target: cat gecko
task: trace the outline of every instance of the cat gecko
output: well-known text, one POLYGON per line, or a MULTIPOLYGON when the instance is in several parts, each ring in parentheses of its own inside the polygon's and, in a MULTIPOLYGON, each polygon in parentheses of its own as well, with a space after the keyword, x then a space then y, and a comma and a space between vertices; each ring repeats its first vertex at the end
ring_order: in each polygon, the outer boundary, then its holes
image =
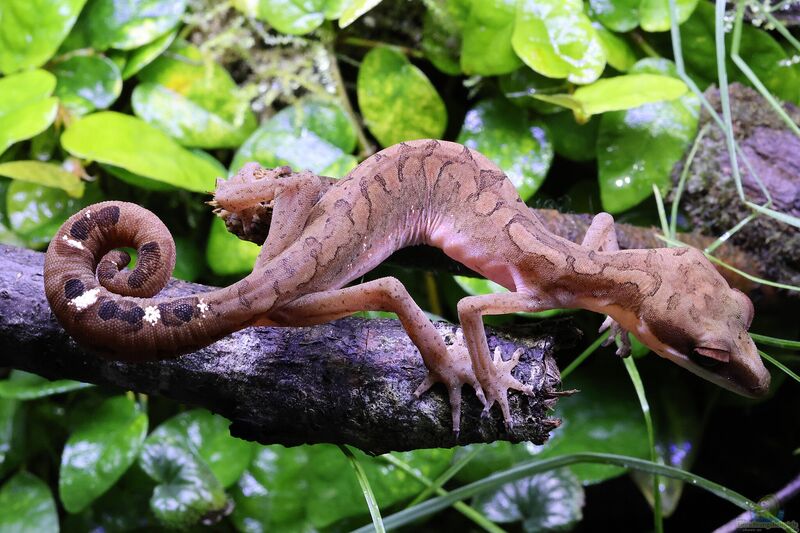
POLYGON ((448 388, 454 431, 459 429, 462 385, 471 385, 487 411, 497 402, 508 425, 511 419, 507 395, 510 388, 532 395, 532 389, 511 375, 521 351, 504 360, 500 354, 491 357, 481 316, 562 308, 582 308, 608 315, 603 325, 626 340, 628 331, 657 354, 714 383, 748 397, 759 397, 768 391, 770 378, 747 331, 755 312, 747 295, 730 287, 700 251, 689 248, 619 250, 611 215, 598 213, 579 245, 550 233, 522 201, 506 175, 482 154, 458 144, 431 139, 396 144, 368 158, 341 180, 333 182, 306 172, 294 173, 286 167, 268 170, 250 162, 228 181, 218 181, 213 203, 242 220, 258 222, 256 211, 268 204, 274 209, 268 235, 251 273, 231 286, 189 297, 154 298, 170 278, 175 262, 175 246, 167 227, 150 212, 132 203, 109 201, 86 207, 66 221, 48 247, 44 270, 45 292, 56 318, 77 342, 109 358, 131 361, 162 359, 197 350, 237 330, 251 326, 305 326, 323 323, 366 310, 394 312, 420 353, 429 372, 415 392, 418 397, 439 381, 448 388), (397 278, 387 277, 347 287, 400 248, 419 244, 433 245, 471 269, 509 289, 509 293, 469 296, 458 301, 457 310, 463 333, 449 347, 397 278), (126 246, 139 250, 135 269, 125 269, 131 257, 116 248, 126 246))

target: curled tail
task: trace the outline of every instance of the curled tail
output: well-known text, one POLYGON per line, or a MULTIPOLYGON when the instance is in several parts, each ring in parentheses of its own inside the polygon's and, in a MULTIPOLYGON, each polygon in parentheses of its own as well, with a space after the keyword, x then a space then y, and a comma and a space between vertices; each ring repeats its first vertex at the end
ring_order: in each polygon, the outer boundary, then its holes
POLYGON ((179 298, 152 299, 169 281, 175 262, 175 245, 169 230, 154 214, 135 204, 112 201, 92 205, 73 215, 58 231, 47 250, 44 269, 44 281, 46 296, 55 315, 63 327, 78 343, 113 359, 139 361, 168 358, 200 348, 246 325, 224 310, 230 298, 231 288, 179 298), (131 259, 127 253, 114 248, 135 247, 138 253, 137 266, 132 270, 122 270, 131 259))

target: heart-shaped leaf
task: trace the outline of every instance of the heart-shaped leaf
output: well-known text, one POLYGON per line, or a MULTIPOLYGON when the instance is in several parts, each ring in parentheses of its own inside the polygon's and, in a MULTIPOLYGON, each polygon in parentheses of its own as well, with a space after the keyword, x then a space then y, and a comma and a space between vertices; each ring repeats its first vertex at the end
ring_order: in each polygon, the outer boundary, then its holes
POLYGON ((522 63, 512 47, 511 37, 516 17, 517 0, 487 0, 485 1, 473 1, 462 33, 461 68, 466 74, 495 75, 508 73, 518 68, 522 63))
POLYGON ((37 161, 27 161, 21 160, 0 163, 0 175, 13 179, 61 189, 74 198, 82 197, 85 188, 84 183, 79 177, 56 164, 37 161))
POLYGON ((168 32, 178 24, 186 8, 187 0, 93 0, 82 15, 80 24, 84 26, 93 47, 98 50, 113 48, 124 50, 133 49, 151 42, 168 32))
POLYGON ((492 99, 481 101, 467 113, 457 141, 482 153, 499 166, 514 184, 523 200, 529 199, 543 182, 553 158, 553 147, 547 131, 541 122, 529 120, 525 113, 503 99, 492 99))
POLYGON ((122 79, 117 65, 108 58, 101 56, 74 56, 53 66, 52 71, 58 79, 55 94, 70 111, 78 115, 86 114, 97 109, 104 109, 110 106, 119 96, 122 88, 122 79))
POLYGON ((32 474, 23 471, 17 474, 6 482, 0 489, 0 507, 3 511, 0 515, 0 531, 9 532, 25 532, 29 531, 42 532, 59 531, 59 523, 54 500, 47 484, 32 474))
POLYGON ((80 512, 111 487, 133 463, 138 455, 147 433, 148 423, 147 414, 142 412, 133 400, 126 396, 116 396, 106 400, 79 422, 66 442, 62 455, 59 479, 59 492, 61 500, 66 510, 71 513, 80 512))

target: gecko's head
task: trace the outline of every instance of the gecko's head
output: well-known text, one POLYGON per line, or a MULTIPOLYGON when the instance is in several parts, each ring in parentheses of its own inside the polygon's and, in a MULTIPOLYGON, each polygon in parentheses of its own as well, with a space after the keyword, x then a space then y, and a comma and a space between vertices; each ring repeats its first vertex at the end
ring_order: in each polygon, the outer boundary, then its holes
POLYGON ((664 281, 660 289, 641 310, 635 334, 645 344, 657 353, 701 377, 736 393, 750 397, 760 397, 768 392, 771 377, 764 365, 748 332, 754 313, 753 305, 749 298, 739 290, 730 288, 725 280, 700 252, 692 249, 679 264, 663 271, 664 281))

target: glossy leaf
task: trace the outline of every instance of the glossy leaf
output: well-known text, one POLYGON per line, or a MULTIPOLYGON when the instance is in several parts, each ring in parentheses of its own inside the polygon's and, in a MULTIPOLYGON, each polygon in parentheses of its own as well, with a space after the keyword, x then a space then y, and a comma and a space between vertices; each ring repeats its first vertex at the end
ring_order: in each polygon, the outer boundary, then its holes
POLYGON ((517 189, 523 200, 529 199, 543 182, 553 158, 553 147, 547 131, 541 122, 529 120, 525 113, 520 113, 519 109, 502 99, 493 99, 480 101, 474 108, 467 112, 462 129, 458 137, 458 142, 482 153, 501 168, 507 175, 517 189))
POLYGON ((93 385, 76 381, 63 379, 51 381, 40 376, 19 370, 13 370, 7 379, 0 380, 0 398, 24 400, 31 400, 78 390, 89 387, 93 387, 93 385))
POLYGON ((66 442, 62 455, 59 479, 59 494, 65 509, 71 513, 80 512, 111 487, 134 462, 138 455, 147 433, 148 425, 148 415, 141 411, 132 398, 125 396, 115 396, 107 399, 79 422, 66 442))
POLYGON ((582 509, 585 499, 583 488, 579 481, 569 469, 560 469, 517 480, 502 486, 496 490, 482 493, 474 498, 473 505, 491 521, 498 523, 522 522, 522 529, 527 532, 570 530, 582 520, 582 509))
POLYGON ((92 46, 96 49, 101 50, 112 48, 127 50, 136 48, 151 42, 168 32, 178 24, 186 8, 186 0, 94 0, 86 7, 85 22, 92 46))
MULTIPOLYGON (((347 460, 337 447, 329 445, 288 448, 277 446, 262 447, 234 492, 237 507, 234 516, 234 523, 256 522, 249 531, 293 531, 325 528, 345 518, 368 515, 360 487, 347 460), (305 494, 305 498, 296 498, 297 493, 305 494)), ((387 507, 404 500, 419 492, 422 486, 408 474, 378 458, 355 452, 366 473, 368 480, 378 502, 387 507)), ((432 449, 393 454, 429 478, 434 478, 447 467, 453 452, 449 449, 432 449)))
POLYGON ((555 152, 563 157, 575 161, 586 161, 594 159, 596 155, 595 149, 600 122, 600 117, 592 117, 589 121, 582 124, 577 123, 573 113, 567 112, 563 112, 544 116, 543 118, 553 141, 555 152))
POLYGON ((250 13, 254 16, 267 22, 278 31, 282 33, 298 35, 309 33, 317 28, 327 19, 338 18, 343 4, 360 2, 337 0, 257 0, 257 3, 251 3, 239 2, 239 7, 242 11, 250 13))
POLYGON ((13 179, 61 189, 71 196, 77 198, 82 196, 85 188, 84 183, 79 177, 56 164, 37 161, 29 161, 19 160, 0 163, 0 175, 13 179))
POLYGON ((183 446, 205 462, 224 488, 231 485, 237 480, 250 462, 253 447, 252 443, 230 436, 228 428, 231 423, 226 419, 202 409, 197 409, 179 414, 162 423, 148 438, 148 442, 169 441, 183 446))
MULTIPOLYGON (((344 7, 338 17, 339 19, 339 27, 343 28, 349 25, 362 15, 379 4, 383 0, 343 0, 341 3, 344 7)), ((337 18, 335 15, 328 18, 337 18)))
POLYGON ((15 142, 31 138, 45 130, 54 120, 57 112, 58 102, 57 98, 50 96, 55 88, 56 78, 51 74, 42 70, 34 70, 0 78, 0 155, 15 142))
POLYGON ((216 178, 226 175, 224 170, 215 160, 197 155, 181 147, 164 133, 136 117, 114 112, 101 112, 86 116, 73 123, 61 137, 62 146, 75 156, 119 166, 131 172, 178 187, 198 192, 213 191, 216 178), (140 156, 147 153, 147 157, 140 156))
POLYGON ((338 104, 313 100, 305 100, 297 105, 285 108, 259 127, 242 145, 235 155, 231 167, 231 172, 236 172, 246 162, 255 161, 267 168, 288 165, 296 170, 307 169, 318 174, 341 177, 354 167, 358 161, 349 153, 355 148, 356 140, 354 128, 342 109, 338 104))
MULTIPOLYGON (((670 177, 673 165, 678 161, 693 138, 696 130, 699 112, 699 100, 692 94, 687 94, 673 101, 647 104, 627 110, 605 113, 602 117, 598 134, 597 149, 600 188, 603 208, 612 213, 617 213, 634 206, 652 194, 652 184, 657 185, 664 193, 671 182, 670 177)), ((631 73, 646 73, 669 74, 674 73, 674 67, 668 60, 647 58, 640 61, 631 69, 631 73)))
POLYGON ((603 71, 606 61, 602 46, 589 18, 583 13, 583 2, 579 0, 520 0, 517 5, 517 11, 512 39, 513 49, 528 66, 542 75, 555 78, 565 78, 576 84, 586 84, 595 81, 603 71))
MULTIPOLYGON (((770 34, 747 24, 743 24, 740 46, 740 55, 770 92, 779 98, 800 103, 800 70, 781 66, 789 60, 789 55, 770 34)), ((693 14, 681 27, 682 38, 685 47, 692 50, 692 54, 685 54, 686 67, 689 74, 699 83, 701 90, 713 83, 717 83, 717 72, 715 36, 714 32, 715 17, 713 5, 702 2, 697 7, 693 14)), ((738 81, 747 85, 752 85, 746 77, 735 65, 728 54, 726 58, 726 68, 730 82, 738 81)), ((726 50, 730 52, 732 35, 728 34, 726 38, 726 50)))
POLYGON ((108 107, 119 97, 122 87, 122 79, 118 68, 114 62, 104 56, 74 56, 64 61, 55 64, 52 69, 58 80, 55 92, 62 104, 75 114, 80 115, 86 114, 97 109, 104 109, 108 107))
POLYGON ((144 45, 131 51, 124 66, 121 70, 122 80, 126 80, 136 74, 143 68, 150 64, 166 50, 173 42, 177 34, 176 30, 165 34, 151 42, 144 45))
POLYGON ((211 225, 206 250, 206 261, 213 272, 218 275, 227 276, 239 275, 251 272, 261 247, 251 242, 242 240, 227 231, 224 221, 216 216, 211 225))
POLYGON ((596 32, 607 60, 608 65, 621 72, 629 70, 635 63, 637 59, 635 52, 628 42, 620 36, 610 31, 597 22, 593 22, 592 25, 596 32))
POLYGON ((181 443, 173 440, 147 437, 139 461, 141 467, 157 484, 153 491, 150 501, 150 509, 162 524, 170 528, 185 529, 198 523, 204 515, 223 513, 227 506, 227 500, 223 487, 205 463, 181 443))
POLYGON ((163 131, 185 146, 211 148, 238 147, 256 127, 256 118, 250 108, 248 99, 244 97, 226 70, 201 53, 198 49, 179 40, 170 47, 170 54, 160 57, 139 73, 140 84, 133 91, 131 102, 136 115, 163 131))
POLYGON ((86 0, 65 0, 57 2, 49 0, 4 0, 0 12, 0 72, 7 74, 43 65, 55 52, 74 24, 86 0))
MULTIPOLYGON (((642 458, 649 457, 647 433, 635 392, 620 364, 615 368, 604 361, 583 366, 568 378, 564 388, 576 388, 581 392, 559 399, 557 414, 562 419, 562 425, 551 433, 551 439, 543 446, 529 448, 539 451, 537 457, 541 459, 585 451, 617 453, 623 455, 642 458)), ((615 466, 592 464, 580 464, 569 467, 584 484, 596 483, 622 474, 624 470, 615 466)), ((599 355, 613 355, 610 350, 608 354, 599 355)))
POLYGON ((535 98, 572 109, 578 119, 584 121, 593 115, 613 111, 629 109, 649 103, 673 100, 687 93, 688 89, 684 82, 671 76, 648 73, 631 74, 601 79, 591 84, 577 88, 572 94, 538 95, 535 98))
POLYGON ((499 86, 506 99, 518 106, 532 109, 541 114, 559 113, 563 111, 563 107, 555 105, 536 99, 535 95, 543 94, 550 95, 566 92, 569 88, 567 80, 550 78, 541 75, 524 66, 509 74, 499 77, 499 86))
POLYGON ((443 135, 447 122, 447 113, 444 103, 434 87, 422 71, 410 63, 402 53, 387 47, 379 47, 371 50, 364 58, 358 73, 357 88, 359 106, 367 126, 383 147, 404 141, 423 138, 439 138, 443 135))
POLYGON ((23 455, 24 412, 19 401, 14 399, 10 399, 0 398, 0 478, 4 478, 7 473, 19 463, 23 455))
POLYGON ((462 45, 462 39, 461 35, 469 14, 471 4, 471 0, 446 0, 439 9, 427 9, 424 14, 421 47, 426 57, 436 68, 445 73, 454 76, 461 73, 460 60, 460 52, 462 45))
POLYGON ((495 75, 508 73, 518 68, 522 63, 512 47, 511 37, 516 16, 516 0, 482 0, 473 2, 462 33, 461 68, 466 74, 495 75))
MULTIPOLYGON (((669 0, 588 0, 593 15, 608 29, 619 32, 627 32, 641 25, 643 30, 653 32, 670 30, 669 0)), ((690 17, 699 0, 675 0, 678 23, 681 24, 690 17)))
POLYGON ((0 531, 7 533, 45 532, 58 531, 59 527, 58 517, 54 500, 47 484, 33 474, 23 471, 10 478, 0 489, 0 531))

